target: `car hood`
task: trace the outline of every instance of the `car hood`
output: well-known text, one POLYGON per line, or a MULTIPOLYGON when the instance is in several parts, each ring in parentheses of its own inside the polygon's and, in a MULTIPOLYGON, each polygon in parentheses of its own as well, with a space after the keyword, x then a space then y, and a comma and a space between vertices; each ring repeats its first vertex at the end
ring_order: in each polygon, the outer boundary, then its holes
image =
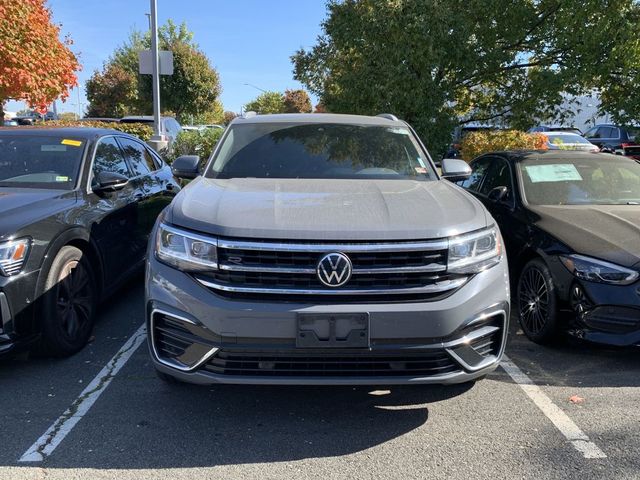
POLYGON ((624 266, 630 267, 635 265, 640 266, 640 206, 630 205, 600 205, 594 206, 572 205, 564 206, 543 206, 529 207, 531 211, 539 216, 536 225, 543 229, 573 249, 578 253, 602 259, 624 266))
POLYGON ((179 193, 166 217, 166 221, 175 225, 220 236, 281 239, 332 240, 383 240, 440 238, 486 227, 488 215, 482 205, 474 198, 448 181, 285 179, 208 179, 200 177, 179 193))
POLYGON ((0 190, 0 239, 12 236, 24 226, 51 215, 71 204, 75 203, 75 193, 67 191, 39 189, 13 188, 2 188, 0 190))

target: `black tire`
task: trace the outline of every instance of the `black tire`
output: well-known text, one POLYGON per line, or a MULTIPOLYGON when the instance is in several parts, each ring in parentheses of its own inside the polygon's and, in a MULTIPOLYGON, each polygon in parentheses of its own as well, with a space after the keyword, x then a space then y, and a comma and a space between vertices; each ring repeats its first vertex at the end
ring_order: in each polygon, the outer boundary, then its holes
POLYGON ((164 382, 164 383, 171 384, 177 384, 182 383, 181 381, 174 377, 158 370, 156 369, 155 371, 158 378, 164 382))
POLYGON ((54 259, 47 273, 42 300, 41 312, 42 324, 42 338, 39 350, 42 354, 58 357, 67 357, 81 350, 87 343, 93 330, 97 298, 97 290, 93 270, 90 262, 80 249, 70 246, 65 246, 58 253, 54 259))
POLYGON ((559 316, 556 291, 555 285, 550 271, 546 264, 540 259, 533 259, 526 264, 520 273, 517 290, 517 308, 519 323, 526 336, 535 343, 548 344, 558 338, 559 322, 559 316))

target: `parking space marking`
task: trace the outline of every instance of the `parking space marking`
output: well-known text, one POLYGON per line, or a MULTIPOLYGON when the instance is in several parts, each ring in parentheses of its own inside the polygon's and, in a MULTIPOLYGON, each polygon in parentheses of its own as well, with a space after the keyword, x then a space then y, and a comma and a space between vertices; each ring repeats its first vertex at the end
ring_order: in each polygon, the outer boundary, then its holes
POLYGON ((564 436, 573 446, 577 450, 582 454, 584 458, 593 459, 598 459, 607 458, 606 454, 594 443, 590 441, 589 437, 576 425, 566 413, 561 409, 514 363, 511 360, 507 355, 504 354, 501 366, 506 372, 523 390, 527 395, 564 436))
POLYGON ((144 323, 127 341, 98 374, 71 405, 27 451, 20 457, 19 462, 40 462, 50 455, 80 420, 84 417, 118 372, 122 368, 137 349, 146 339, 146 327, 144 323))

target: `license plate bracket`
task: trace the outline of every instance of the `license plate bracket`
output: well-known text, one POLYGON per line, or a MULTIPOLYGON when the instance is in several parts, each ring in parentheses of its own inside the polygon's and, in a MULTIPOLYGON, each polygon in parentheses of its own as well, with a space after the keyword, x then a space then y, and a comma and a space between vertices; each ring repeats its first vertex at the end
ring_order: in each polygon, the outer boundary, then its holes
POLYGON ((301 313, 297 315, 297 324, 296 347, 301 348, 369 348, 370 344, 369 333, 369 313, 312 314, 301 313))

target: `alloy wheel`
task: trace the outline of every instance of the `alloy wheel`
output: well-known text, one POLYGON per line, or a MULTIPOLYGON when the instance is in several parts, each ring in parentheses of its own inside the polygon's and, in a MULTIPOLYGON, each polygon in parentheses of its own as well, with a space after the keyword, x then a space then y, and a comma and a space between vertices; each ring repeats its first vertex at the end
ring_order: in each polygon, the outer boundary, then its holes
POLYGON ((544 328, 547 323, 549 316, 549 289, 543 273, 538 268, 529 268, 522 275, 519 294, 519 310, 520 320, 523 325, 530 333, 535 335, 540 333, 544 328))
POLYGON ((90 275, 86 268, 79 262, 74 260, 65 264, 60 273, 57 284, 57 313, 64 333, 72 341, 82 334, 86 327, 90 322, 93 305, 93 295, 90 275))

